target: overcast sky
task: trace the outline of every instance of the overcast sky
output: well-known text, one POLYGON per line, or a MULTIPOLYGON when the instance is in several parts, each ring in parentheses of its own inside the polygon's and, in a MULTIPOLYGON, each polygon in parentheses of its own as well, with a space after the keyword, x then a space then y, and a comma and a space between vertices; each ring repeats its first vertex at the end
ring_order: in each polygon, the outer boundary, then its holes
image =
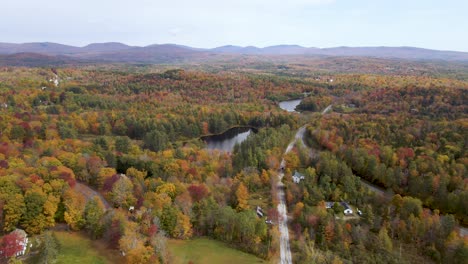
POLYGON ((413 46, 434 49, 468 51, 468 0, 257 0, 235 0, 231 1, 213 0, 44 0, 0 0, 0 42, 12 42, 17 43, 46 41, 81 46, 95 42, 108 42, 113 41, 142 46, 152 44, 172 43, 207 48, 230 44, 243 46, 252 45, 261 47, 279 44, 296 44, 308 47, 359 46, 413 46))

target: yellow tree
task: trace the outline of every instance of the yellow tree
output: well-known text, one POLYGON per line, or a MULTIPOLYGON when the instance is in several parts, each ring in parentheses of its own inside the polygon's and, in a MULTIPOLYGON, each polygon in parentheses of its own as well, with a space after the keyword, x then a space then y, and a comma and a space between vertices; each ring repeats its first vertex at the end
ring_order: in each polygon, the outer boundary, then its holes
POLYGON ((44 214, 46 218, 46 226, 49 227, 53 227, 55 224, 55 214, 58 208, 58 205, 60 201, 59 197, 57 197, 51 194, 49 194, 46 201, 45 200, 43 211, 44 209, 44 214))
POLYGON ((164 183, 156 188, 156 192, 160 194, 165 193, 171 197, 172 198, 174 198, 176 194, 176 186, 172 183, 164 183))
POLYGON ((77 193, 71 189, 68 189, 64 194, 63 199, 64 197, 64 204, 66 210, 64 214, 64 218, 67 223, 71 229, 75 230, 79 230, 82 226, 84 222, 83 215, 85 203, 85 200, 83 196, 77 193))
POLYGON ((265 185, 270 183, 270 177, 269 173, 265 170, 262 170, 262 172, 260 178, 263 184, 265 185))
POLYGON ((146 178, 147 174, 147 172, 145 171, 140 171, 132 167, 131 167, 127 169, 126 174, 127 176, 131 178, 135 178, 139 180, 144 180, 146 178))
POLYGON ((145 242, 143 238, 138 231, 138 227, 136 223, 132 222, 127 222, 125 229, 124 234, 119 241, 119 247, 121 251, 125 253, 126 262, 130 264, 131 263, 148 263, 152 255, 152 251, 151 247, 145 246, 145 242))
POLYGON ((157 194, 159 193, 151 192, 146 192, 144 196, 144 206, 158 211, 161 211, 166 204, 171 204, 171 198, 165 193, 157 194))
POLYGON ((245 210, 249 208, 248 201, 249 197, 249 193, 247 189, 243 183, 241 182, 238 187, 235 194, 236 194, 237 202, 237 210, 240 211, 245 210))
POLYGON ((97 177, 97 184, 99 188, 102 188, 103 185, 106 180, 107 179, 111 177, 117 173, 115 169, 114 168, 102 167, 104 168, 100 168, 97 177))
POLYGON ((192 233, 192 226, 190 220, 190 218, 181 212, 178 213, 177 223, 174 232, 174 236, 181 239, 187 239, 191 237, 192 233))
POLYGON ((3 229, 8 232, 11 231, 18 225, 21 218, 24 213, 26 208, 23 195, 21 194, 16 194, 14 195, 9 197, 6 201, 6 203, 3 209, 4 211, 4 224, 3 229))

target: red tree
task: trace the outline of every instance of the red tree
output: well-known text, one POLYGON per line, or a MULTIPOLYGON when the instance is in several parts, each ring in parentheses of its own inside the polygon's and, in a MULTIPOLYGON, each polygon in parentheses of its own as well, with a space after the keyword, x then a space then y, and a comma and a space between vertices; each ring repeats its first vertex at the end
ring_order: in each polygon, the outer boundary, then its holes
POLYGON ((22 251, 23 248, 21 244, 22 238, 16 233, 12 233, 5 235, 2 239, 0 243, 0 256, 3 258, 9 258, 16 255, 18 252, 22 251))
POLYGON ((208 188, 204 185, 203 184, 199 185, 193 185, 192 183, 192 185, 187 188, 187 189, 189 192, 193 202, 197 202, 201 200, 207 196, 209 192, 208 188))

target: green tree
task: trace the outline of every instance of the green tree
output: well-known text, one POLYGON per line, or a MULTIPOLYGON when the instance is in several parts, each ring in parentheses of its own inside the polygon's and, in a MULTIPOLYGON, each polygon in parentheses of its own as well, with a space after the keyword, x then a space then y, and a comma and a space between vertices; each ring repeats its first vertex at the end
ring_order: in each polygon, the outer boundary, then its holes
POLYGON ((90 232, 92 237, 94 238, 98 238, 102 234, 103 228, 101 223, 101 219, 104 214, 104 207, 102 204, 101 200, 97 197, 95 195, 95 197, 87 202, 84 212, 85 228, 90 232))
POLYGON ((391 252, 393 248, 392 240, 391 239, 388 234, 387 229, 384 227, 382 227, 379 232, 378 235, 379 240, 382 246, 386 251, 391 252))
POLYGON ((130 139, 126 136, 120 136, 122 137, 117 137, 115 140, 115 147, 116 151, 124 153, 128 153, 130 148, 130 143, 131 145, 130 139))
POLYGON ((407 196, 402 199, 402 203, 401 214, 402 219, 408 219, 412 213, 415 217, 419 217, 421 215, 422 211, 422 203, 419 199, 408 196, 407 196))
POLYGON ((23 215, 22 225, 27 233, 34 234, 40 233, 46 226, 46 218, 43 213, 44 203, 46 202, 47 198, 45 194, 34 191, 30 191, 26 193, 24 200, 26 207, 26 209, 23 215))
POLYGON ((169 138, 166 133, 162 131, 154 130, 148 133, 147 133, 145 137, 144 138, 144 146, 154 151, 160 151, 166 149, 169 145, 169 138))
POLYGON ((10 139, 15 140, 22 141, 26 135, 26 131, 25 130, 22 126, 18 125, 14 125, 11 130, 10 133, 10 139))
POLYGON ((48 231, 43 234, 42 239, 40 257, 40 263, 49 264, 55 263, 59 252, 59 248, 60 246, 58 241, 56 237, 52 232, 48 231))
POLYGON ((178 221, 179 211, 176 207, 168 205, 165 205, 163 209, 160 218, 161 224, 161 228, 167 232, 171 237, 175 237, 178 233, 176 230, 177 223, 178 221))

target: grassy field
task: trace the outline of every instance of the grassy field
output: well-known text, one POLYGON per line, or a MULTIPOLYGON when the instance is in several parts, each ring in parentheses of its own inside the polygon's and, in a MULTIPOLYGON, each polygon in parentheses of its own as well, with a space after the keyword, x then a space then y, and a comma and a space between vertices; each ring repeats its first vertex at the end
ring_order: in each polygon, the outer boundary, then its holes
POLYGON ((99 241, 93 241, 79 233, 59 232, 54 232, 60 244, 59 256, 58 256, 56 264, 61 264, 84 263, 96 264, 119 263, 121 260, 118 253, 108 249, 99 241))
POLYGON ((195 264, 204 263, 208 264, 213 263, 233 264, 264 263, 269 263, 255 256, 229 247, 221 242, 205 238, 199 238, 187 241, 177 240, 169 240, 168 247, 173 259, 173 264, 186 264, 190 261, 195 264))

